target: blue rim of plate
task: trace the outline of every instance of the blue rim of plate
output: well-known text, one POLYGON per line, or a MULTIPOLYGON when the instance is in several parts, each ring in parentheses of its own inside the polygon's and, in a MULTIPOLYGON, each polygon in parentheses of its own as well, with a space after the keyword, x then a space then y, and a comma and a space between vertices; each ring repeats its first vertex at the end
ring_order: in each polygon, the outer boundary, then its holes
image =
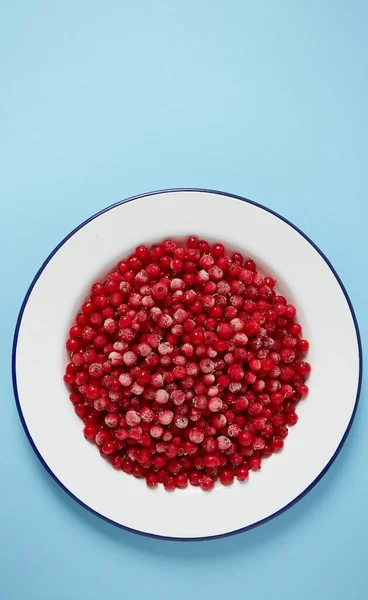
POLYGON ((130 197, 108 206, 90 217, 69 233, 55 248, 49 255, 36 274, 24 298, 16 323, 12 351, 12 379, 16 405, 23 428, 33 449, 43 466, 61 488, 74 500, 81 506, 96 516, 109 523, 122 529, 147 537, 170 541, 183 541, 190 542, 217 539, 234 535, 250 530, 267 522, 289 509, 305 496, 322 478, 334 462, 341 450, 348 436, 356 414, 361 390, 363 367, 361 338, 358 323, 352 303, 345 287, 335 269, 329 260, 316 244, 301 230, 290 221, 275 211, 256 202, 235 194, 211 189, 193 188, 173 188, 153 191, 130 197), (353 411, 350 420, 334 454, 321 472, 299 495, 286 505, 274 513, 248 526, 218 535, 187 538, 156 535, 130 528, 104 516, 86 504, 76 496, 57 478, 40 453, 28 429, 22 410, 18 393, 16 371, 16 357, 18 337, 24 311, 33 289, 40 276, 53 257, 64 244, 77 232, 90 222, 107 212, 123 204, 146 197, 167 193, 176 193, 179 192, 192 192, 211 193, 240 200, 257 207, 277 217, 295 230, 312 245, 329 267, 338 282, 348 304, 355 328, 357 340, 359 359, 359 374, 357 392, 353 411))

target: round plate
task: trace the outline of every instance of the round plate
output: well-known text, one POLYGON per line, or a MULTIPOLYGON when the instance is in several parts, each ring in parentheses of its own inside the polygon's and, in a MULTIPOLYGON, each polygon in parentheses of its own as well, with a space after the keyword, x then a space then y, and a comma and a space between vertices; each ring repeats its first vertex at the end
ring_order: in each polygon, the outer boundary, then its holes
POLYGON ((300 230, 280 216, 262 206, 238 196, 208 190, 185 189, 162 191, 135 197, 107 208, 82 224, 63 240, 47 259, 35 277, 22 305, 16 328, 13 350, 13 380, 16 400, 21 420, 32 446, 45 467, 63 489, 82 505, 99 516, 117 525, 144 534, 168 538, 189 539, 216 537, 250 528, 280 513, 299 499, 318 481, 333 461, 345 440, 357 406, 361 377, 361 349, 358 329, 352 306, 343 285, 326 257, 300 230), (62 378, 66 361, 65 340, 73 317, 92 284, 141 243, 152 243, 166 237, 183 237, 192 234, 212 241, 219 240, 253 258, 260 267, 277 278, 279 287, 297 307, 300 320, 311 346, 308 356, 313 368, 309 381, 310 395, 298 405, 299 423, 291 429, 282 452, 264 461, 260 472, 253 473, 245 484, 236 482, 230 487, 218 485, 210 494, 193 487, 167 494, 162 487, 151 491, 143 481, 116 471, 99 456, 95 446, 85 441, 80 420, 75 416, 62 378))

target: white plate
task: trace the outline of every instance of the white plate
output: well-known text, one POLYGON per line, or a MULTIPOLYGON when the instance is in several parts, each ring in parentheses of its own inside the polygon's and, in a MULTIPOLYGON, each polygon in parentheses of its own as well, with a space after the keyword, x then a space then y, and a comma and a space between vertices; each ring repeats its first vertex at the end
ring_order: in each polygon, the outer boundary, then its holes
POLYGON ((137 197, 110 207, 86 221, 65 238, 47 259, 35 277, 23 303, 16 327, 13 351, 13 382, 20 418, 34 450, 51 475, 80 504, 114 524, 145 534, 169 538, 194 539, 225 535, 259 524, 283 511, 303 496, 321 477, 334 460, 348 433, 358 401, 361 377, 361 352, 358 328, 349 298, 334 269, 318 248, 297 228, 274 212, 242 198, 213 190, 165 190, 137 197), (314 368, 309 381, 310 395, 298 405, 299 422, 290 432, 282 452, 264 461, 261 471, 252 475, 246 484, 234 483, 231 487, 217 486, 210 494, 192 487, 169 494, 162 489, 149 490, 143 481, 116 471, 100 457, 95 447, 83 439, 81 421, 74 415, 62 377, 66 361, 65 339, 73 317, 91 284, 141 243, 150 243, 166 237, 183 237, 192 234, 211 240, 219 240, 253 258, 279 281, 279 287, 296 304, 305 334, 312 346, 307 358, 314 368))

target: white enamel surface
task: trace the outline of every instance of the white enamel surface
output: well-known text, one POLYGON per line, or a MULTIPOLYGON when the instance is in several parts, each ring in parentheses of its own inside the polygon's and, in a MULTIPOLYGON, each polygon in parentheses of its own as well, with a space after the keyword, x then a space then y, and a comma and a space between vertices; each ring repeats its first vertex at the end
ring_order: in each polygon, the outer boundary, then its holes
POLYGON ((118 206, 91 221, 74 234, 58 251, 47 265, 33 288, 22 318, 16 354, 16 372, 19 401, 26 425, 37 449, 52 472, 68 490, 89 507, 117 523, 146 533, 172 537, 191 538, 224 534, 253 524, 279 511, 295 499, 316 479, 335 453, 351 418, 356 398, 359 375, 359 361, 356 331, 346 299, 332 271, 313 246, 288 224, 263 209, 237 199, 213 193, 188 191, 166 193, 144 197, 118 206), (297 306, 299 318, 304 326, 304 334, 312 343, 308 358, 314 368, 309 381, 310 393, 307 400, 298 405, 299 422, 290 432, 282 452, 264 461, 260 473, 252 473, 249 482, 228 487, 218 486, 209 494, 193 487, 167 494, 163 489, 149 490, 143 481, 116 471, 101 458, 96 448, 84 440, 81 422, 75 415, 62 379, 66 361, 65 340, 72 318, 92 283, 141 243, 158 241, 165 237, 183 237, 191 234, 210 240, 220 240, 254 258, 267 272, 276 276, 280 287, 297 306))

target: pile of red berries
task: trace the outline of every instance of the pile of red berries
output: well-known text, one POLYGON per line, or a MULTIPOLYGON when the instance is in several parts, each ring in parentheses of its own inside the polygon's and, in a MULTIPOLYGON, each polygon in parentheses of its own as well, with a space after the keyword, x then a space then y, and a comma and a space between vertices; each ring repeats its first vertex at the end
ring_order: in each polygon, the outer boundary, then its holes
POLYGON ((149 248, 140 245, 126 261, 120 262, 103 283, 97 282, 92 286, 90 299, 83 303, 66 344, 71 362, 67 365, 64 380, 72 389, 70 399, 78 416, 84 421, 84 437, 96 443, 102 456, 109 459, 113 467, 145 480, 150 488, 162 483, 166 490, 185 487, 189 484, 211 490, 216 480, 226 485, 247 479, 249 470, 259 470, 262 459, 282 449, 289 427, 297 422, 296 403, 308 393, 305 381, 312 367, 303 360, 310 344, 301 337, 302 327, 295 321, 296 309, 274 290, 276 282, 272 277, 259 275, 253 260, 245 260, 240 253, 227 254, 222 243, 209 244, 192 236, 184 243, 166 240, 149 248))

